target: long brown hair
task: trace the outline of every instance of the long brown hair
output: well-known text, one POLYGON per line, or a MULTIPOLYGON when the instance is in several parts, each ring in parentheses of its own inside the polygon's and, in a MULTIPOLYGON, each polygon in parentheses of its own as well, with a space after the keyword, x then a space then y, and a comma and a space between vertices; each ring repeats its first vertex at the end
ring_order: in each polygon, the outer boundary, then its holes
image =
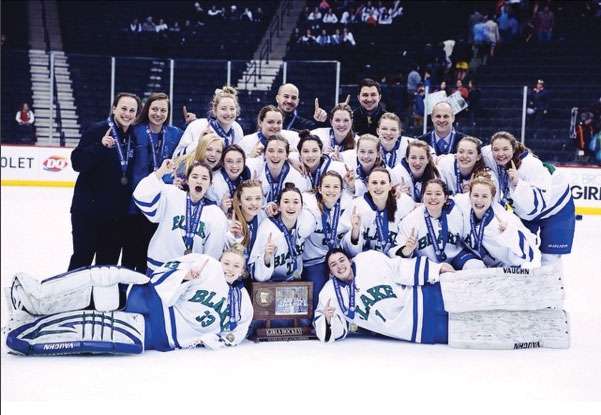
POLYGON ((322 185, 323 181, 326 177, 333 177, 337 178, 340 182, 341 189, 341 193, 339 197, 340 199, 342 196, 342 192, 344 189, 344 184, 342 176, 337 172, 333 170, 328 170, 321 176, 320 181, 318 186, 315 190, 316 195, 319 195, 319 197, 316 197, 318 207, 321 213, 323 214, 327 213, 325 211, 323 200, 319 191, 322 185))
MULTIPOLYGON (((167 102, 167 119, 169 118, 170 108, 169 102, 169 97, 167 94, 160 92, 155 92, 150 95, 146 101, 141 111, 133 124, 148 123, 149 121, 149 112, 151 104, 155 101, 166 100, 167 102)), ((166 119, 165 123, 168 121, 166 119)))
POLYGON ((341 148, 342 151, 356 148, 355 136, 353 130, 353 111, 351 107, 347 104, 343 103, 340 103, 333 107, 330 113, 330 119, 334 119, 333 118, 336 111, 345 111, 349 114, 351 121, 351 127, 349 131, 343 140, 341 148))
POLYGON ((237 187, 234 192, 232 204, 233 208, 233 219, 237 220, 241 223, 242 227, 243 240, 242 243, 243 246, 248 247, 250 240, 250 234, 247 223, 242 211, 241 204, 241 198, 243 190, 254 187, 258 187, 262 190, 262 185, 260 180, 255 179, 251 179, 242 181, 237 187))
POLYGON ((386 202, 386 206, 388 210, 388 220, 392 222, 394 221, 395 215, 397 208, 397 203, 392 191, 392 182, 390 172, 384 167, 374 167, 369 174, 367 180, 369 184, 369 177, 373 174, 379 172, 385 173, 387 176, 391 185, 391 188, 388 193, 386 202))
MULTIPOLYGON (((491 142, 491 151, 495 140, 501 139, 505 139, 509 141, 513 149, 513 153, 512 160, 516 167, 516 169, 520 167, 521 161, 521 157, 527 150, 531 155, 535 156, 531 149, 525 146, 519 141, 517 140, 515 136, 508 132, 504 131, 500 131, 492 135, 491 142)), ((511 168, 511 163, 507 163, 505 169, 511 168)))
POLYGON ((407 148, 405 156, 407 163, 410 152, 412 148, 418 148, 423 149, 426 153, 428 159, 428 163, 425 168, 422 176, 421 181, 425 183, 426 182, 433 179, 440 178, 440 174, 431 155, 429 145, 425 142, 421 140, 414 140, 409 142, 407 148))
POLYGON ((480 158, 475 164, 472 171, 472 175, 476 175, 477 173, 486 169, 486 166, 482 157, 482 141, 475 137, 471 136, 465 136, 460 140, 459 140, 457 144, 458 149, 460 142, 466 141, 470 142, 476 145, 477 153, 480 157, 480 158))

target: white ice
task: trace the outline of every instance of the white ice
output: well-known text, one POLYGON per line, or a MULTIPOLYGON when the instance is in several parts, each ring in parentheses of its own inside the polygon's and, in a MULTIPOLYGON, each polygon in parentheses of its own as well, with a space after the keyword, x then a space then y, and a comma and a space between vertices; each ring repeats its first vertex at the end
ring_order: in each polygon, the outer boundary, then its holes
MULTIPOLYGON (((206 414, 217 407, 229 414, 241 408, 247 413, 270 412, 279 407, 282 413, 299 412, 320 414, 337 403, 355 413, 362 408, 389 407, 402 409, 405 402, 422 402, 422 411, 441 402, 486 401, 488 408, 516 401, 545 402, 553 401, 584 402, 601 402, 601 269, 600 264, 601 216, 586 216, 576 224, 576 236, 572 254, 564 258, 566 293, 565 308, 571 316, 571 347, 566 350, 538 349, 503 351, 459 350, 443 345, 421 345, 383 339, 348 339, 332 345, 323 345, 316 341, 261 343, 246 342, 235 348, 217 351, 201 349, 176 351, 165 353, 150 351, 134 356, 21 357, 9 354, 2 338, 1 393, 3 403, 15 408, 14 401, 88 401, 83 411, 107 406, 111 409, 116 401, 161 402, 169 408, 182 400, 193 403, 186 411, 206 414)), ((23 271, 42 279, 65 271, 72 251, 69 209, 73 190, 64 188, 1 187, 1 281, 4 288, 16 271, 23 271)), ((6 324, 6 303, 2 295, 2 325, 6 324)), ((123 413, 116 408, 108 413, 123 413)))

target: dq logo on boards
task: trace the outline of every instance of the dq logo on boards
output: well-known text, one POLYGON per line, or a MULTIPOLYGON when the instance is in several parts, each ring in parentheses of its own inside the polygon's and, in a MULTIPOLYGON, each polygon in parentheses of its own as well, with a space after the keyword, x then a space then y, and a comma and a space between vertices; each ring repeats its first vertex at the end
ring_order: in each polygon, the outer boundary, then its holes
POLYGON ((61 171, 69 165, 69 160, 65 157, 52 155, 42 163, 44 170, 53 172, 57 172, 61 171))

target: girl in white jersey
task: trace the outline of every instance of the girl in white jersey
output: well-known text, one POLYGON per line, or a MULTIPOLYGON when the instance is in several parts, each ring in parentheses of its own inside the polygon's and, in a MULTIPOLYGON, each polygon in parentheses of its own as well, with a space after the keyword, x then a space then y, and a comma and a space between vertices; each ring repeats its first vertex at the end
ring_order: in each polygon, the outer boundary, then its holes
POLYGON ((207 165, 213 172, 219 169, 224 148, 223 142, 218 135, 211 133, 207 133, 200 138, 194 151, 185 155, 178 157, 173 160, 175 177, 174 182, 180 188, 185 178, 186 173, 193 164, 198 163, 207 165))
POLYGON ((159 225, 149 245, 147 261, 149 274, 169 260, 192 252, 208 254, 216 259, 220 257, 224 247, 227 222, 225 215, 217 205, 204 197, 211 183, 211 171, 209 167, 198 163, 191 165, 186 174, 186 183, 183 191, 175 186, 166 184, 160 179, 163 175, 173 171, 173 162, 169 159, 165 159, 158 170, 142 180, 136 188, 133 196, 136 204, 149 220, 159 225))
POLYGON ((400 190, 410 196, 417 203, 421 202, 423 190, 423 185, 432 179, 439 178, 440 176, 427 143, 420 140, 415 140, 408 143, 406 156, 403 161, 393 169, 393 174, 397 177, 400 182, 400 190))
POLYGON ((174 152, 174 158, 191 153, 198 146, 198 141, 203 134, 207 132, 212 132, 218 135, 222 140, 224 147, 234 144, 238 144, 244 135, 241 127, 235 119, 240 115, 240 108, 237 97, 237 92, 233 87, 225 86, 221 89, 217 89, 213 97, 208 118, 204 118, 193 121, 188 125, 179 143, 174 152))
POLYGON ((424 187, 423 204, 410 213, 402 220, 396 242, 396 246, 388 252, 390 256, 396 255, 406 258, 417 256, 424 256, 435 262, 442 263, 450 263, 456 269, 483 267, 482 262, 473 254, 463 247, 462 237, 464 230, 464 224, 462 212, 448 196, 445 183, 439 179, 434 179, 427 182, 424 187))
POLYGON ((277 212, 275 203, 278 199, 286 183, 292 183, 303 192, 308 190, 307 180, 297 171, 292 167, 288 161, 290 150, 290 145, 281 135, 277 134, 268 139, 265 146, 265 161, 262 173, 259 175, 263 188, 264 203, 266 203, 266 212, 268 216, 272 216, 277 212))
POLYGON ((207 193, 207 199, 211 200, 219 205, 226 215, 230 215, 232 206, 232 197, 237 186, 244 180, 248 180, 258 176, 258 172, 262 169, 262 165, 258 159, 251 159, 247 160, 245 153, 240 146, 234 144, 225 148, 221 158, 221 168, 213 173, 213 181, 207 193))
POLYGON ((280 110, 276 107, 272 105, 268 105, 261 108, 258 115, 257 124, 257 132, 244 136, 240 143, 240 145, 244 150, 249 158, 254 158, 263 155, 268 137, 276 135, 280 135, 289 143, 290 147, 296 149, 299 139, 298 134, 290 130, 282 130, 283 116, 280 110))
POLYGON ((454 195, 458 193, 467 193, 469 189, 469 182, 473 175, 486 168, 481 154, 482 142, 477 138, 470 136, 464 136, 457 144, 457 152, 453 154, 448 154, 440 156, 436 159, 436 165, 442 179, 446 184, 450 195, 454 195))
POLYGON ((300 190, 291 183, 286 183, 278 199, 278 209, 280 213, 263 221, 259 227, 258 235, 249 259, 249 265, 254 271, 253 278, 257 281, 286 281, 300 278, 303 268, 302 255, 304 251, 305 239, 313 233, 315 225, 312 215, 303 208, 302 196, 300 190))
POLYGON ((515 214, 506 210, 498 203, 494 201, 496 188, 488 173, 483 173, 470 181, 469 194, 461 194, 456 197, 457 206, 463 213, 464 230, 463 239, 466 246, 473 252, 489 267, 531 267, 540 266, 540 252, 537 246, 538 238, 526 228, 515 214))
MULTIPOLYGON (((346 250, 354 248, 347 243, 342 245, 344 235, 350 230, 349 224, 343 224, 340 219, 345 210, 350 207, 352 200, 351 196, 343 191, 343 180, 341 174, 331 170, 324 173, 320 179, 320 184, 316 191, 306 192, 303 196, 305 207, 313 216, 315 221, 315 230, 305 242, 305 249, 303 255, 303 280, 313 281, 313 294, 314 310, 317 305, 318 294, 328 278, 328 272, 324 258, 329 249, 343 245, 346 250)), ((356 244, 356 253, 361 252, 356 244)))
POLYGON ((405 216, 414 209, 415 203, 405 194, 401 193, 398 199, 393 195, 390 172, 382 167, 376 167, 370 173, 367 181, 368 191, 363 196, 353 200, 351 207, 347 209, 341 219, 341 225, 352 228, 344 237, 347 244, 354 247, 352 252, 363 251, 373 249, 386 253, 394 246, 400 223, 405 216), (360 217, 360 221, 353 220, 354 215, 360 217))
POLYGON ((337 172, 343 177, 346 173, 346 169, 344 163, 333 160, 330 156, 323 153, 323 144, 319 137, 310 133, 309 130, 303 130, 299 132, 300 140, 297 147, 300 161, 304 166, 307 172, 306 179, 308 188, 313 189, 317 188, 320 182, 320 178, 326 172, 332 170, 337 172))
POLYGON ((571 253, 575 227, 575 209, 567 176, 550 164, 541 162, 529 149, 524 146, 510 133, 502 131, 494 134, 491 140, 491 145, 484 148, 483 153, 486 162, 497 175, 499 186, 499 197, 502 204, 510 204, 516 214, 530 231, 537 235, 540 229, 542 260, 543 265, 561 261, 561 255, 571 253))
POLYGON ((408 143, 415 139, 401 135, 401 120, 395 113, 387 112, 380 117, 376 131, 380 140, 382 151, 382 158, 383 162, 387 167, 392 169, 402 161, 406 154, 408 143))
MULTIPOLYGON (((345 182, 349 190, 357 197, 363 196, 367 189, 367 177, 374 168, 384 166, 380 154, 381 147, 379 139, 375 136, 370 134, 364 134, 358 140, 356 149, 348 150, 341 153, 343 161, 346 166, 347 173, 344 177, 345 182)), ((396 180, 393 180, 393 185, 396 184, 396 180)))
POLYGON ((330 121, 331 127, 318 128, 311 131, 311 134, 317 135, 322 141, 324 153, 334 157, 334 159, 338 158, 340 153, 344 151, 354 149, 356 145, 355 135, 352 129, 353 123, 353 112, 351 107, 346 103, 338 103, 332 110, 330 114, 330 121))

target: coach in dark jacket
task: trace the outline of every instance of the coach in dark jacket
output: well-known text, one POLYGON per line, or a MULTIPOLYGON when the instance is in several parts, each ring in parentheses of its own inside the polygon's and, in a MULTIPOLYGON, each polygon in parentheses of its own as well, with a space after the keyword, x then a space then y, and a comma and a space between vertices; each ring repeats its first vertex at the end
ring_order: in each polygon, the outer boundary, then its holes
POLYGON ((453 126, 455 118, 451 105, 446 102, 440 102, 434 105, 431 118, 434 128, 435 129, 417 138, 428 143, 435 151, 437 155, 456 153, 457 145, 460 139, 464 137, 464 134, 455 130, 453 126))
POLYGON ((71 209, 73 244, 73 251, 68 270, 91 265, 96 254, 95 265, 116 265, 121 251, 123 222, 133 190, 131 186, 131 161, 135 144, 131 132, 130 126, 135 120, 140 107, 140 100, 135 94, 121 93, 114 98, 111 114, 107 120, 92 125, 83 135, 78 145, 71 154, 72 168, 79 173, 75 186, 71 209))

